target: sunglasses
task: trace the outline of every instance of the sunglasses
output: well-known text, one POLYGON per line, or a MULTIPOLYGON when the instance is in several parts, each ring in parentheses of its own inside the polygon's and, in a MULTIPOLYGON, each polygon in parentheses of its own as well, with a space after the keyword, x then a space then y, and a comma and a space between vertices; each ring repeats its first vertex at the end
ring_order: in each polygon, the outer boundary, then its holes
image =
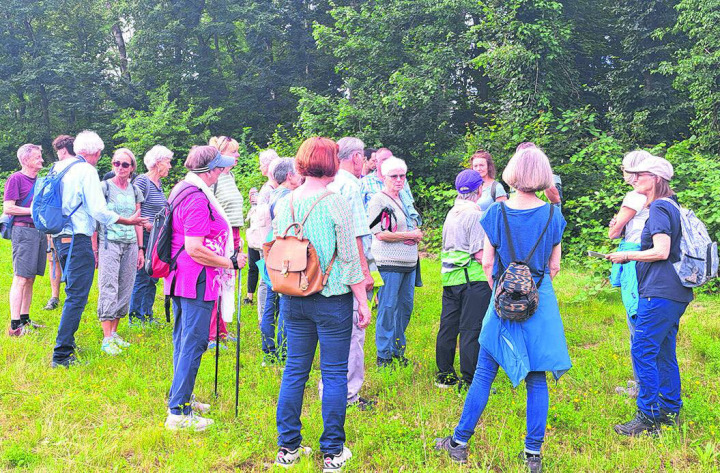
POLYGON ((113 167, 121 167, 126 169, 131 167, 132 165, 131 163, 125 162, 113 161, 115 162, 112 162, 113 167))

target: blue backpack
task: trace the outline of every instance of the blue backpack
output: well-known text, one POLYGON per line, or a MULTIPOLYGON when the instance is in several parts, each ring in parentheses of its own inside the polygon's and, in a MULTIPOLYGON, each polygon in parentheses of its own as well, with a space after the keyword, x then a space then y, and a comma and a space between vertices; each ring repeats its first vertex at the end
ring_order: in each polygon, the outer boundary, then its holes
POLYGON ((81 156, 58 173, 53 166, 46 177, 37 180, 34 189, 35 196, 31 208, 32 218, 37 229, 48 234, 56 234, 60 233, 70 220, 71 216, 80 208, 82 202, 67 216, 62 213, 62 179, 65 175, 75 164, 86 161, 81 156))

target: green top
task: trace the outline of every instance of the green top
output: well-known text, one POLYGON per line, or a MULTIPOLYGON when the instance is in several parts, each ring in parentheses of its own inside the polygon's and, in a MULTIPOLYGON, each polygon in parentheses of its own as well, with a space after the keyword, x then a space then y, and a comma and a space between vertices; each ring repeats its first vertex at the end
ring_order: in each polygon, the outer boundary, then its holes
POLYGON ((443 226, 443 248, 441 254, 442 267, 441 272, 441 278, 443 286, 453 286, 478 281, 488 281, 480 264, 473 255, 483 249, 485 233, 480 223, 482 212, 476 203, 461 199, 456 199, 453 208, 449 211, 443 226))
MULTIPOLYGON (((326 297, 345 294, 351 291, 349 286, 361 282, 364 278, 362 272, 351 213, 346 200, 338 194, 331 194, 318 203, 307 218, 304 227, 304 235, 312 244, 317 252, 321 268, 325 271, 337 247, 337 255, 326 286, 320 293, 326 297)), ((290 197, 285 197, 277 202, 275 209, 276 218, 273 222, 273 231, 275 235, 283 232, 293 222, 289 209, 290 197)), ((322 192, 307 198, 294 198, 293 202, 296 221, 301 222, 310 207, 324 193, 322 192)), ((295 234, 294 227, 288 234, 295 234)))

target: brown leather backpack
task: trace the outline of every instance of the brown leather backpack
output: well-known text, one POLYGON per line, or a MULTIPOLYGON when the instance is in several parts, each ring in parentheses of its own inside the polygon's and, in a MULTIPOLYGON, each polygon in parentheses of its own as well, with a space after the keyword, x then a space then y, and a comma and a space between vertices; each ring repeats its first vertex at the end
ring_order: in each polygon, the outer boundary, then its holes
POLYGON ((290 208, 292 223, 272 241, 264 243, 263 250, 265 264, 272 286, 273 291, 280 294, 292 296, 308 296, 320 292, 327 283, 338 250, 336 250, 325 272, 322 272, 317 252, 310 241, 304 237, 304 225, 310 213, 319 202, 333 192, 326 192, 317 199, 312 205, 301 222, 296 221, 293 204, 293 194, 290 195, 290 208), (294 235, 288 235, 289 231, 294 228, 294 235))

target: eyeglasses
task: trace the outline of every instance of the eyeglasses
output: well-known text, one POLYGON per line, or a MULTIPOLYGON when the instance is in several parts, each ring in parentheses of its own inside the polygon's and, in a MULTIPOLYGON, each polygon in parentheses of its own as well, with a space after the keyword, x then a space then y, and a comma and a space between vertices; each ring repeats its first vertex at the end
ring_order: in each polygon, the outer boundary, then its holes
POLYGON ((390 175, 386 176, 393 180, 403 180, 406 178, 406 174, 396 174, 392 175, 390 175))
POLYGON ((131 163, 125 162, 115 161, 113 162, 112 163, 113 167, 121 167, 126 169, 131 167, 132 165, 131 163))

